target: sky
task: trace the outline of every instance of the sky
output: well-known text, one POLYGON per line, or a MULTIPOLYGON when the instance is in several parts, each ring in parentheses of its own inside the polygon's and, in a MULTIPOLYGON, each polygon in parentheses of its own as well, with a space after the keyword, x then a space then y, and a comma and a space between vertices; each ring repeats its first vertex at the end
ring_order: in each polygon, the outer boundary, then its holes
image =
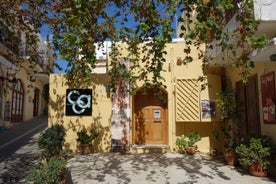
MULTIPOLYGON (((67 68, 67 62, 59 57, 58 56, 56 60, 55 58, 55 62, 59 64, 63 69, 64 70, 59 70, 59 69, 55 67, 54 69, 54 73, 65 73, 67 68)), ((45 39, 46 41, 48 34, 50 42, 52 39, 52 35, 51 31, 47 25, 43 25, 40 30, 41 30, 41 35, 44 41, 45 39)), ((137 22, 134 22, 133 16, 129 15, 128 20, 129 20, 126 26, 129 27, 133 27, 137 25, 137 22)), ((172 24, 172 25, 177 31, 177 18, 180 14, 179 10, 178 12, 178 16, 177 14, 172 24)), ((108 13, 114 13, 114 7, 108 7, 108 13)), ((176 34, 175 35, 174 33, 173 38, 176 38, 176 34)), ((158 8, 161 10, 163 7, 158 8)), ((56 54, 58 55, 58 53, 56 50, 56 54)), ((120 26, 119 24, 118 26, 120 26)))

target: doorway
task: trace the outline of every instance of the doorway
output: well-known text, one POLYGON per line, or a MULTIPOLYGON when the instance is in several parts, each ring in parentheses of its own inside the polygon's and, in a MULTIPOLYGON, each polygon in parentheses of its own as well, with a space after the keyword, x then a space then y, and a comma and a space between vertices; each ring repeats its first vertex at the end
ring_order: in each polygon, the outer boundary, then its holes
POLYGON ((12 100, 11 117, 11 122, 19 122, 23 120, 23 114, 24 96, 24 91, 23 86, 21 81, 17 79, 16 84, 12 93, 12 100))
POLYGON ((258 85, 258 81, 257 74, 252 76, 248 77, 248 81, 246 84, 241 81, 237 82, 236 85, 237 104, 240 105, 241 109, 241 117, 238 124, 239 126, 239 138, 241 138, 248 134, 253 135, 260 135, 261 130, 260 129, 259 104, 258 85))
POLYGON ((156 91, 152 89, 146 90, 146 94, 144 94, 145 90, 141 89, 136 94, 134 97, 134 143, 138 145, 149 144, 168 144, 168 121, 167 98, 167 94, 161 90, 157 93, 160 95, 156 95, 156 91))

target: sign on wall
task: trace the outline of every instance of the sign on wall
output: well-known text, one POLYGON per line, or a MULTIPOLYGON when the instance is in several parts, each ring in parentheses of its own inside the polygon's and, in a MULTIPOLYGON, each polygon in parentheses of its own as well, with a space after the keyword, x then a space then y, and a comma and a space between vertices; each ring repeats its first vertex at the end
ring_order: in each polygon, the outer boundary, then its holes
POLYGON ((263 115, 264 123, 271 124, 276 124, 275 105, 275 99, 276 101, 275 94, 275 81, 274 72, 270 72, 261 76, 261 83, 262 101, 263 115))
POLYGON ((201 100, 201 110, 202 118, 204 119, 208 118, 212 118, 216 116, 215 102, 214 100, 210 100, 204 99, 205 100, 201 100))
POLYGON ((92 115, 92 89, 67 89, 66 92, 66 115, 71 116, 87 116, 92 115))

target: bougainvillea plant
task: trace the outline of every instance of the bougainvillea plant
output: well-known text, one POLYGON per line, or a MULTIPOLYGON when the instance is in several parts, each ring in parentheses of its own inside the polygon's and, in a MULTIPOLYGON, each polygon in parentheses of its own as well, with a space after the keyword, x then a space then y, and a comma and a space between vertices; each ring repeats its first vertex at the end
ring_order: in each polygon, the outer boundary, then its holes
MULTIPOLYGON (((263 46, 267 41, 264 35, 255 35, 258 24, 253 15, 253 0, 245 0, 239 3, 233 4, 231 0, 211 0, 207 1, 199 0, 142 0, 136 1, 124 0, 25 0, 3 0, 0 5, 1 29, 6 31, 11 40, 19 39, 22 32, 26 34, 28 44, 35 50, 30 61, 35 64, 37 60, 37 34, 43 28, 48 30, 52 48, 56 50, 57 55, 67 62, 66 75, 70 86, 88 85, 92 82, 91 70, 97 65, 96 50, 96 44, 102 46, 106 40, 112 41, 112 47, 110 65, 111 86, 115 85, 120 80, 117 76, 122 74, 134 89, 137 80, 142 80, 148 85, 163 86, 164 79, 161 74, 165 60, 165 44, 171 41, 176 31, 172 24, 178 12, 185 12, 177 18, 183 32, 180 36, 185 38, 186 42, 184 50, 186 56, 183 60, 184 64, 193 61, 194 57, 189 54, 194 46, 199 50, 198 58, 203 61, 202 69, 206 69, 213 58, 207 51, 219 46, 233 61, 233 66, 242 69, 241 74, 245 80, 254 65, 248 57, 252 50, 263 46), (226 11, 235 10, 239 4, 239 11, 236 11, 236 18, 241 25, 234 30, 229 31, 225 29, 227 23, 224 19, 226 11), (125 70, 117 61, 123 57, 116 43, 125 42, 129 55, 124 59, 130 62, 129 70, 125 70), (140 62, 146 67, 141 67, 140 62), (201 44, 206 46, 202 49, 201 44)), ((11 53, 17 58, 16 63, 21 63, 20 54, 11 53)), ((56 67, 60 67, 57 60, 56 67)))

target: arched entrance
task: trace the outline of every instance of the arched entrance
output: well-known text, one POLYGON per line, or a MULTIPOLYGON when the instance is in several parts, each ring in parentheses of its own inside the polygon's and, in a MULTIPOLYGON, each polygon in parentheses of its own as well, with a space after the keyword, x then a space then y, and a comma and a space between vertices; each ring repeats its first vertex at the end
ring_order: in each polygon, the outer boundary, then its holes
POLYGON ((134 97, 134 138, 134 144, 138 145, 145 144, 168 144, 168 121, 167 98, 167 94, 161 90, 157 92, 161 94, 157 96, 155 91, 152 89, 147 90, 145 95, 144 92, 141 88, 134 97), (160 95, 163 97, 160 99, 160 95))
POLYGON ((21 81, 17 79, 15 87, 12 93, 12 100, 11 117, 11 122, 19 122, 23 120, 23 113, 24 95, 24 91, 23 86, 21 81))

